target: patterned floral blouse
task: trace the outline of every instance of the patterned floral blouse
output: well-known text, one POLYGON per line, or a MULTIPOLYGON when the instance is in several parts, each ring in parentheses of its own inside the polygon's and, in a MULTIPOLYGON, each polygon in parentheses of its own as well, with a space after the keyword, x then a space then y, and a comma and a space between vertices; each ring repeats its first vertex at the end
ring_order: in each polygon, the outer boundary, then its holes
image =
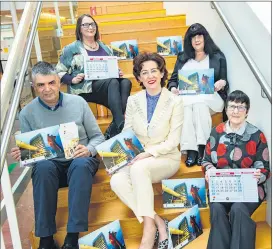
POLYGON ((204 172, 211 168, 223 169, 226 168, 256 168, 261 170, 262 175, 258 183, 259 196, 262 201, 265 197, 265 190, 264 186, 265 182, 270 176, 269 159, 269 152, 266 139, 263 133, 255 126, 247 122, 235 133, 231 129, 229 125, 229 120, 225 123, 222 123, 212 129, 210 136, 207 142, 202 167, 204 172))

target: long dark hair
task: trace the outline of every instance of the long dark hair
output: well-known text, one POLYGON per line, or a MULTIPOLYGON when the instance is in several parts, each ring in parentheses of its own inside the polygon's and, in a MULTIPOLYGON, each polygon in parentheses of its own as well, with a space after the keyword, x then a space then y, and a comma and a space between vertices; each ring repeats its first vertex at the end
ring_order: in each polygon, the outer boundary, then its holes
POLYGON ((84 14, 82 15, 77 19, 76 30, 75 29, 76 38, 77 40, 82 41, 82 36, 81 29, 82 19, 85 17, 90 17, 94 22, 96 26, 96 31, 95 38, 94 36, 95 41, 99 40, 100 37, 98 25, 92 16, 88 14, 84 14))
POLYGON ((185 35, 184 41, 184 45, 183 62, 187 62, 190 59, 194 59, 195 57, 195 51, 193 47, 192 46, 192 38, 197 35, 203 35, 204 39, 204 52, 210 56, 213 56, 214 53, 218 52, 222 53, 220 49, 218 47, 214 42, 208 32, 203 25, 199 24, 200 23, 195 23, 190 26, 187 31, 185 35))

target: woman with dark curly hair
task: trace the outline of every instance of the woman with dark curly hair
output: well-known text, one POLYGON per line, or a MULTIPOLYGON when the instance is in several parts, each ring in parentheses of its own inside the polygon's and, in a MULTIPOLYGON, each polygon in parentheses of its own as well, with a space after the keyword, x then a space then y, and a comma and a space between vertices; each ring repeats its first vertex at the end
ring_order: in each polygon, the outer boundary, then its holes
MULTIPOLYGON (((214 86, 215 90, 214 94, 186 95, 183 96, 184 104, 184 123, 181 136, 180 147, 181 152, 187 152, 186 165, 190 167, 196 164, 201 165, 204 152, 205 145, 210 133, 212 124, 211 115, 217 112, 222 112, 224 107, 224 101, 226 100, 228 87, 227 76, 227 69, 225 56, 213 41, 208 32, 201 24, 195 23, 189 27, 185 35, 184 42, 184 51, 178 54, 174 70, 168 84, 168 89, 178 95, 179 93, 178 88, 177 90, 179 80, 178 75, 179 71, 214 69, 214 86)), ((223 113, 225 119, 225 113, 223 113)))
POLYGON ((61 79, 61 82, 68 85, 68 92, 72 94, 77 94, 84 98, 87 102, 91 102, 103 105, 111 110, 113 116, 113 120, 106 132, 105 137, 107 139, 117 134, 122 130, 124 123, 124 116, 127 100, 131 90, 131 81, 122 77, 123 74, 120 70, 120 78, 111 78, 107 79, 90 81, 85 79, 84 70, 84 56, 113 56, 112 51, 104 44, 99 40, 100 38, 98 25, 94 19, 88 14, 84 14, 78 18, 76 26, 76 41, 66 46, 63 50, 60 56, 59 62, 56 67, 56 69, 61 79))
POLYGON ((124 130, 132 129, 144 147, 145 151, 134 158, 130 165, 120 170, 112 176, 110 183, 112 189, 117 195, 135 214, 139 222, 144 222, 143 235, 139 249, 152 249, 154 244, 154 236, 159 237, 158 248, 168 248, 168 234, 166 222, 160 217, 156 213, 154 209, 154 196, 152 184, 173 176, 179 168, 180 164, 180 153, 178 149, 182 127, 183 119, 183 105, 182 98, 176 96, 167 90, 164 86, 168 75, 164 58, 155 53, 143 53, 134 58, 133 65, 133 72, 135 77, 140 83, 144 90, 141 91, 134 95, 129 97, 126 109, 124 130))

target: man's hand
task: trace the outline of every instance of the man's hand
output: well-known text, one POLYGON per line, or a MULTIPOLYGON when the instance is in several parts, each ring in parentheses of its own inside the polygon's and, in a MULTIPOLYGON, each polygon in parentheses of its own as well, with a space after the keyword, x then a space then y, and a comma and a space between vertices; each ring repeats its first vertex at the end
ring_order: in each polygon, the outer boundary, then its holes
POLYGON ((177 88, 173 87, 172 86, 171 91, 172 93, 176 95, 179 95, 179 90, 177 88))
POLYGON ((226 83, 226 81, 221 79, 219 80, 216 82, 215 81, 214 88, 215 86, 215 91, 217 91, 217 92, 225 87, 226 83))
POLYGON ((19 148, 20 147, 15 147, 11 149, 11 155, 14 160, 19 161, 20 161, 21 157, 21 152, 19 148))
POLYGON ((256 177, 256 179, 258 183, 262 175, 260 174, 262 174, 260 169, 257 169, 255 173, 253 175, 255 179, 256 177))
POLYGON ((119 69, 119 78, 123 78, 124 75, 121 69, 119 69))
POLYGON ((80 144, 78 145, 77 146, 75 150, 74 157, 75 158, 83 157, 87 157, 91 156, 91 153, 86 146, 80 144))
POLYGON ((79 74, 72 79, 72 84, 78 84, 79 83, 84 79, 85 75, 82 73, 79 74))
POLYGON ((131 165, 137 161, 147 158, 153 156, 149 153, 147 152, 143 152, 139 154, 128 164, 131 165))

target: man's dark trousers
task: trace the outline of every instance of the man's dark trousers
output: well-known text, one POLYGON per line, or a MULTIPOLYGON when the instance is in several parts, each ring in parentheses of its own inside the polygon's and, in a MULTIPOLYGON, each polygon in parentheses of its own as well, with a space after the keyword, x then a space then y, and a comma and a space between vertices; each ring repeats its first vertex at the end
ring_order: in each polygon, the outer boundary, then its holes
POLYGON ((69 208, 69 214, 67 226, 67 232, 74 233, 88 230, 88 213, 92 188, 93 178, 98 169, 99 162, 96 158, 90 157, 82 157, 67 161, 48 160, 37 162, 32 171, 33 193, 35 217, 35 235, 38 237, 44 237, 52 235, 56 233, 56 224, 55 219, 57 207, 57 199, 59 187, 69 186, 68 204, 69 208))

